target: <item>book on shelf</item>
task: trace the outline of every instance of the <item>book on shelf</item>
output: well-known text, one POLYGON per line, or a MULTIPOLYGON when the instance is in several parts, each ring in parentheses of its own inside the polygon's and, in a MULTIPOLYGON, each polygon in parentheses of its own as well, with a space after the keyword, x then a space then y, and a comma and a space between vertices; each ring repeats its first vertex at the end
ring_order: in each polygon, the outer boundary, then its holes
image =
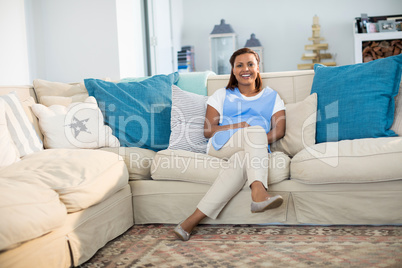
POLYGON ((194 50, 193 46, 183 46, 180 51, 177 52, 178 71, 181 72, 191 72, 195 71, 194 56, 194 50))

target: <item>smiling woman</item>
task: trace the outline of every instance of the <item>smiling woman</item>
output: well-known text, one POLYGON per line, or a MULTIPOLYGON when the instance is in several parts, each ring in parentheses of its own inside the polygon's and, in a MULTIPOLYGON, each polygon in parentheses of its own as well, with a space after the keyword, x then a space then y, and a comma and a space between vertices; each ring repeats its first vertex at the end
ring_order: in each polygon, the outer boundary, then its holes
POLYGON ((234 90, 237 86, 244 96, 248 97, 256 95, 261 89, 262 83, 259 71, 259 64, 260 60, 258 54, 252 50, 247 48, 237 50, 230 59, 230 62, 232 66, 232 74, 229 81, 227 88, 234 90))
POLYGON ((262 83, 259 71, 259 58, 257 53, 248 48, 243 48, 234 52, 230 59, 231 69, 230 79, 227 86, 218 90, 208 99, 204 127, 204 136, 209 139, 207 153, 212 156, 228 160, 228 167, 222 170, 207 193, 198 205, 196 210, 184 221, 178 224, 174 231, 178 238, 185 241, 189 239, 192 229, 205 217, 215 219, 226 205, 247 183, 251 190, 251 204, 250 209, 252 213, 258 213, 281 206, 283 202, 282 196, 278 195, 271 196, 267 191, 268 185, 268 170, 267 166, 270 149, 268 145, 280 139, 285 135, 285 105, 275 90, 268 87, 262 89, 262 83))

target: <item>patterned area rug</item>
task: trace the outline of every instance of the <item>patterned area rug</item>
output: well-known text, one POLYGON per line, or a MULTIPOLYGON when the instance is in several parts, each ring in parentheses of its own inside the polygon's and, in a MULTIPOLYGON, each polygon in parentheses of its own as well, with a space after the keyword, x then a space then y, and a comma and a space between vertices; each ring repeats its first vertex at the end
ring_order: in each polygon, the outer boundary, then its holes
POLYGON ((272 226, 250 225, 201 225, 196 228, 189 241, 185 242, 176 239, 173 231, 174 225, 135 225, 124 234, 110 242, 91 259, 80 267, 170 267, 343 267, 402 267, 402 226, 272 226))

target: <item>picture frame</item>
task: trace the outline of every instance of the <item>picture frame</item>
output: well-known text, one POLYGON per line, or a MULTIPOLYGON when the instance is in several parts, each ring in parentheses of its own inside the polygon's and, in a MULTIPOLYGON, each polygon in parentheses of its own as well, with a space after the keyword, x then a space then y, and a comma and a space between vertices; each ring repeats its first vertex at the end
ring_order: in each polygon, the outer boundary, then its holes
POLYGON ((398 31, 402 31, 402 21, 396 21, 396 30, 398 31))
POLYGON ((378 24, 376 23, 367 23, 367 33, 374 33, 378 32, 378 24))
POLYGON ((396 25, 395 21, 387 20, 382 20, 378 22, 379 33, 380 32, 392 32, 396 31, 396 25))

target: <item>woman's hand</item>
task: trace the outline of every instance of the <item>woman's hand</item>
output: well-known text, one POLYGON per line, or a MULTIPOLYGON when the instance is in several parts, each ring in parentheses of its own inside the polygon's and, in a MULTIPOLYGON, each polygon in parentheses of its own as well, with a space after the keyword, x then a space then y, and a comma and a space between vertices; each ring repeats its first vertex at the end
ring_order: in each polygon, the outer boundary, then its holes
POLYGON ((251 126, 246 122, 245 121, 243 122, 237 123, 232 125, 233 127, 231 128, 243 128, 251 126))
POLYGON ((211 138, 216 132, 230 129, 243 128, 251 126, 246 122, 242 122, 234 124, 220 126, 219 123, 220 115, 218 111, 214 108, 212 106, 208 105, 207 107, 204 125, 204 136, 207 138, 211 138))

